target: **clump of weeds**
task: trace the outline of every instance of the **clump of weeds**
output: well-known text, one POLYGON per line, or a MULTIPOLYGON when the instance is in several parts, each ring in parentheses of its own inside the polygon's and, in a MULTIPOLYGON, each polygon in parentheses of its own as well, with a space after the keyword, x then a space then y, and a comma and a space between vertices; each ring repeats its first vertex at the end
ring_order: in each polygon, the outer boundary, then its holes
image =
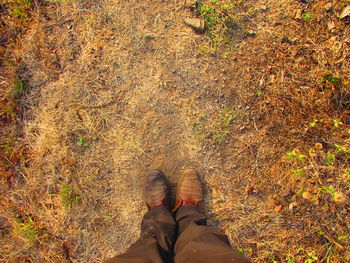
POLYGON ((79 138, 76 143, 76 145, 84 147, 90 146, 89 145, 86 138, 84 137, 79 137, 79 138))
POLYGON ((6 0, 3 2, 9 6, 9 13, 12 17, 22 19, 26 19, 30 17, 30 9, 31 9, 33 5, 33 1, 31 0, 6 0))
POLYGON ((61 198, 61 202, 64 208, 66 209, 70 209, 74 203, 78 202, 80 198, 81 197, 77 194, 75 192, 71 186, 66 184, 62 184, 60 190, 59 197, 61 198))
MULTIPOLYGON (((345 144, 338 144, 328 145, 324 143, 317 143, 308 150, 303 152, 297 149, 287 153, 286 157, 291 164, 291 173, 289 178, 289 182, 295 194, 291 200, 289 208, 293 210, 294 205, 298 207, 298 213, 306 215, 308 209, 312 210, 312 220, 310 223, 310 229, 315 229, 314 231, 320 240, 327 240, 327 246, 340 248, 340 251, 344 251, 344 248, 350 245, 349 239, 345 238, 337 238, 345 236, 346 228, 341 227, 341 217, 327 217, 327 220, 324 219, 324 209, 332 209, 340 215, 345 213, 348 202, 348 197, 350 193, 350 169, 348 160, 350 156, 350 147, 345 144), (330 229, 330 225, 337 225, 337 228, 330 229)), ((342 257, 329 248, 327 253, 321 256, 313 250, 306 253, 305 249, 301 248, 304 252, 303 262, 315 262, 333 260, 334 257, 342 257)), ((324 250, 324 244, 318 244, 320 250, 324 250)), ((299 255, 302 252, 298 251, 299 255)))
POLYGON ((210 142, 215 144, 220 145, 224 143, 228 137, 230 133, 230 127, 231 125, 238 115, 237 111, 230 109, 223 109, 223 110, 210 114, 201 113, 192 124, 192 133, 195 137, 201 141, 209 140, 210 142))
POLYGON ((31 217, 28 217, 24 219, 16 219, 14 222, 14 233, 25 241, 26 243, 31 244, 39 240, 40 229, 38 227, 36 223, 31 217))
POLYGON ((25 93, 28 87, 28 84, 17 75, 15 75, 15 80, 13 86, 11 90, 11 92, 15 100, 17 100, 21 98, 25 93))
POLYGON ((207 0, 203 1, 196 1, 193 10, 196 15, 204 20, 205 26, 205 35, 208 41, 199 47, 199 52, 215 55, 221 55, 222 58, 227 58, 231 52, 233 52, 236 48, 235 42, 239 39, 249 36, 251 31, 243 29, 243 26, 241 22, 241 18, 239 15, 238 9, 248 9, 249 5, 243 1, 231 1, 225 0, 221 1, 217 0, 207 0))

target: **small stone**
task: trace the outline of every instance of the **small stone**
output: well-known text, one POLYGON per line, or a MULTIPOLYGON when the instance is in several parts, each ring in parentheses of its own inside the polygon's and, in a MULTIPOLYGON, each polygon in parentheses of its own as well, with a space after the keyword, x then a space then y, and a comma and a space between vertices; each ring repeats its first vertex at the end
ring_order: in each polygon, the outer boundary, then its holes
POLYGON ((345 7, 342 11, 340 15, 341 20, 342 19, 348 16, 350 16, 350 6, 346 6, 348 7, 345 7))
POLYGON ((298 20, 300 20, 302 18, 303 10, 304 9, 297 9, 295 12, 294 18, 298 20))
POLYGON ((205 28, 205 24, 203 20, 195 18, 188 18, 184 20, 185 24, 193 28, 196 32, 203 33, 205 28))
POLYGON ((327 3, 324 7, 326 11, 330 11, 332 9, 333 5, 333 3, 329 2, 331 3, 327 3))
POLYGON ((195 1, 193 0, 185 0, 184 2, 184 6, 190 8, 188 7, 192 7, 195 3, 195 1))
POLYGON ((261 5, 260 8, 260 10, 264 11, 268 10, 268 7, 265 5, 261 5))

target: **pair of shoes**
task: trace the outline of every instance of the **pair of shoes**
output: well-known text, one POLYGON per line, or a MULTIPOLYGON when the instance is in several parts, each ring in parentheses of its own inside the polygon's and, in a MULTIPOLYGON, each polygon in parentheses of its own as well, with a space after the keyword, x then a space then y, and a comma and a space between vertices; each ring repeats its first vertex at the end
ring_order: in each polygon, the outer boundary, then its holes
MULTIPOLYGON (((156 169, 147 173, 143 191, 144 200, 149 210, 156 207, 162 205, 170 210, 169 203, 170 203, 169 196, 169 190, 167 181, 165 175, 160 170, 156 169)), ((180 178, 176 198, 176 202, 173 211, 176 211, 179 207, 184 206, 192 205, 193 206, 198 207, 201 201, 203 201, 203 188, 198 174, 195 170, 191 169, 185 170, 180 178)))

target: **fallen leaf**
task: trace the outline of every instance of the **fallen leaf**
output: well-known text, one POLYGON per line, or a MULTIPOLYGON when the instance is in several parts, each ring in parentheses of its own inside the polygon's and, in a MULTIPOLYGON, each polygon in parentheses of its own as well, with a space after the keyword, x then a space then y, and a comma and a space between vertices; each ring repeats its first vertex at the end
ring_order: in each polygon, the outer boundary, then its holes
POLYGON ((289 204, 289 208, 290 212, 293 212, 294 208, 297 207, 298 203, 297 202, 293 202, 289 204))
POLYGON ((282 210, 283 206, 281 205, 279 205, 275 207, 274 210, 276 213, 280 213, 282 210))
POLYGON ((328 30, 332 32, 332 30, 333 32, 336 26, 334 21, 331 21, 327 23, 328 30))
POLYGON ((319 200, 317 196, 313 195, 311 192, 307 191, 303 193, 302 196, 305 199, 314 204, 319 204, 319 200))
POLYGON ((304 9, 297 9, 295 12, 294 18, 298 20, 300 20, 302 18, 303 10, 304 9))
POLYGON ((323 148, 323 145, 320 143, 316 143, 315 146, 315 148, 319 150, 323 148))

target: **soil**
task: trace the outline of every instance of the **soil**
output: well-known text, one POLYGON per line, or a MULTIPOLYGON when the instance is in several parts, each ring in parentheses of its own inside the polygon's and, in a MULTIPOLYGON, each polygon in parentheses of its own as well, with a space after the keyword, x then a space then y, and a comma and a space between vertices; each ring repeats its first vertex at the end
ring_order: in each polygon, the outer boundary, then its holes
MULTIPOLYGON (((210 225, 225 232, 233 246, 241 248, 255 262, 272 262, 274 255, 281 260, 290 252, 300 247, 310 247, 314 239, 305 237, 306 221, 297 214, 281 217, 281 211, 289 212, 288 205, 275 201, 283 195, 288 196, 290 168, 282 158, 295 147, 317 142, 314 137, 303 134, 295 135, 296 129, 313 118, 303 106, 295 117, 287 98, 272 99, 271 91, 280 92, 317 82, 324 67, 316 61, 317 54, 334 51, 317 45, 312 41, 343 43, 340 39, 333 40, 331 35, 318 38, 314 28, 309 28, 305 21, 299 21, 294 18, 294 10, 306 7, 302 2, 266 0, 263 8, 258 1, 246 1, 255 11, 254 16, 243 21, 244 27, 255 31, 254 37, 238 33, 235 40, 236 50, 227 57, 198 52, 198 47, 207 42, 206 38, 185 24, 184 19, 196 16, 182 1, 124 1, 106 0, 102 1, 63 1, 46 7, 46 12, 27 34, 22 49, 17 51, 23 70, 23 77, 31 88, 23 100, 25 141, 30 150, 30 166, 24 169, 27 175, 24 185, 11 192, 11 201, 36 221, 43 238, 35 246, 27 244, 16 250, 17 243, 8 243, 6 253, 19 261, 30 258, 30 262, 99 262, 125 251, 139 236, 141 218, 146 211, 141 192, 145 171, 158 167, 168 176, 174 188, 178 177, 185 168, 194 167, 200 174, 206 189, 206 207, 210 225), (68 210, 62 207, 60 191, 62 185, 69 185, 77 199, 68 210), (320 53, 313 55, 317 46, 320 53)), ((349 61, 344 61, 340 67, 347 68, 349 61)))

